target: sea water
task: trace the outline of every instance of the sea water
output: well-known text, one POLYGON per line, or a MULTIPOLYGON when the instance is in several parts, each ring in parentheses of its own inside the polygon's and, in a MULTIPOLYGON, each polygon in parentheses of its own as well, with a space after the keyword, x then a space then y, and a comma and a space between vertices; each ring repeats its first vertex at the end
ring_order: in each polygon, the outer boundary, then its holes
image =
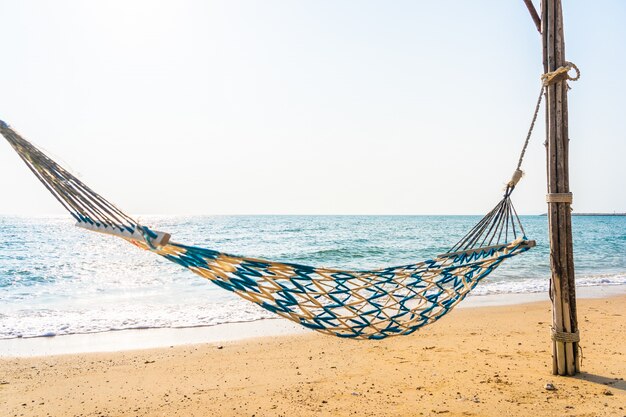
MULTIPOLYGON (((0 339, 112 331, 126 329, 191 327, 257 320, 273 316, 269 312, 224 290, 183 268, 149 252, 140 250, 122 240, 78 229, 66 217, 50 218, 5 217, 0 217, 0 339)), ((247 256, 312 265, 354 269, 377 268, 423 261, 446 251, 479 220, 479 216, 236 216, 160 217, 142 217, 141 222, 171 233, 174 241, 247 256)), ((626 284, 626 216, 573 217, 573 227, 577 286, 606 286, 626 284)), ((537 241, 537 247, 506 262, 479 285, 471 295, 547 292, 549 283, 549 260, 546 216, 521 216, 527 236, 537 241)))

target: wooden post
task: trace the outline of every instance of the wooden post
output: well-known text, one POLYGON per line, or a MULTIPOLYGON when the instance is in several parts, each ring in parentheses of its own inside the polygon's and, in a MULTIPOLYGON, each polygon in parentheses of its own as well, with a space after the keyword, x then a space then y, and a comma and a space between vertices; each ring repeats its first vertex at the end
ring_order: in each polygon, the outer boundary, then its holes
POLYGON ((541 34, 541 21, 539 16, 532 2, 532 0, 523 0, 537 29, 541 34))
MULTIPOLYGON (((571 196, 569 186, 568 148, 569 143, 568 130, 567 83, 565 79, 546 86, 547 180, 548 219, 550 243, 551 283, 550 293, 552 301, 553 323, 553 373, 560 375, 573 375, 579 372, 578 343, 575 336, 578 332, 576 309, 575 287, 571 219, 571 196)), ((563 25, 561 0, 542 0, 541 9, 544 72, 551 72, 565 65, 563 25)))

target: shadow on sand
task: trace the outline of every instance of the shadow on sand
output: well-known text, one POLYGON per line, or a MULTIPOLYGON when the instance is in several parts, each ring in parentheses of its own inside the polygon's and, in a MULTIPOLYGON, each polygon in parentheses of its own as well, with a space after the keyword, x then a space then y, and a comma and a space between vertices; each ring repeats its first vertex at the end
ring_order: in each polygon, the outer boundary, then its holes
POLYGON ((611 378, 599 375, 583 372, 579 374, 573 377, 574 378, 591 382, 604 385, 608 388, 612 388, 624 391, 626 391, 626 381, 622 378, 611 378))

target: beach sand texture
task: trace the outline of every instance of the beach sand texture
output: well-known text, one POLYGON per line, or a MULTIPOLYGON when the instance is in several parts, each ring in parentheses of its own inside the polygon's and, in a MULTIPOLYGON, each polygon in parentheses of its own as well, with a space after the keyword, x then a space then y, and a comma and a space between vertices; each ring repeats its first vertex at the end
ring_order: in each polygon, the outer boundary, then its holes
POLYGON ((125 352, 0 359, 0 408, 2 416, 307 416, 314 415, 349 416, 626 416, 626 308, 626 295, 612 298, 579 300, 579 316, 584 358, 581 376, 560 378, 551 374, 549 328, 551 317, 549 304, 544 302, 511 306, 461 309, 410 336, 374 341, 343 340, 314 333, 310 334, 246 340, 221 344, 208 344, 125 352), (554 384, 556 391, 545 390, 546 383, 554 384))

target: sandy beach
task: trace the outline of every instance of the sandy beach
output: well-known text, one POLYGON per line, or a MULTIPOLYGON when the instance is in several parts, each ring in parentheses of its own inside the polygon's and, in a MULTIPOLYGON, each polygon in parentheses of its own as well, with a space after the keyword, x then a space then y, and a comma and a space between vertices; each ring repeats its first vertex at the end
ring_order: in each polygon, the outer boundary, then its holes
POLYGON ((377 341, 344 340, 312 333, 143 350, 0 359, 0 403, 3 416, 210 416, 234 415, 253 416, 363 415, 378 416, 492 416, 513 415, 626 416, 626 347, 623 342, 626 331, 625 295, 610 298, 579 300, 579 316, 584 357, 582 367, 583 373, 576 377, 558 377, 551 374, 549 326, 551 316, 549 304, 545 302, 509 306, 460 309, 414 335, 377 341), (548 382, 557 388, 552 391, 544 389, 548 382))

